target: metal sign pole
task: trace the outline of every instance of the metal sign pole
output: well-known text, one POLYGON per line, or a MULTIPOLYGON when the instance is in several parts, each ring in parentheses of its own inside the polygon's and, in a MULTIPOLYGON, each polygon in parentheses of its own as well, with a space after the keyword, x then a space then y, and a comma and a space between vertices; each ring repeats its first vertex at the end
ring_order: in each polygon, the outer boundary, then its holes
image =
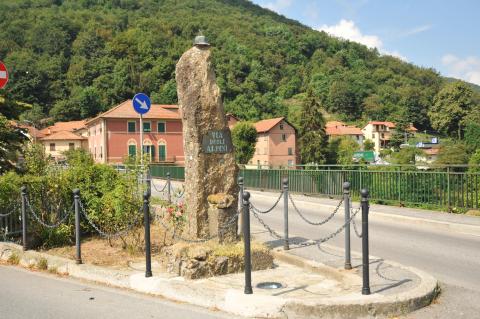
MULTIPOLYGON (((140 149, 141 163, 141 167, 143 171, 143 116, 144 115, 140 114, 140 149)), ((143 173, 142 174, 143 176, 143 173)))

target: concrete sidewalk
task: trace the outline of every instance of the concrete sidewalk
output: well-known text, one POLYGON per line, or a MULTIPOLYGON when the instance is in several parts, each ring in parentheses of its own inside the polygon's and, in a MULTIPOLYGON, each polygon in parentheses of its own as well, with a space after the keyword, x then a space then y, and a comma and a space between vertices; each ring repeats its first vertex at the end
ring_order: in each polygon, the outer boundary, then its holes
MULTIPOLYGON (((325 263, 309 260, 293 250, 286 253, 279 250, 274 251, 276 260, 274 269, 259 271, 252 273, 254 292, 252 296, 243 294, 244 278, 243 273, 190 281, 154 270, 154 277, 145 278, 140 264, 129 269, 121 270, 84 264, 76 265, 74 261, 33 251, 22 252, 20 246, 9 243, 0 243, 0 259, 5 261, 15 254, 21 265, 28 268, 36 267, 43 258, 47 261, 49 270, 68 275, 75 278, 93 281, 117 287, 132 289, 141 292, 164 297, 175 301, 184 302, 247 317, 277 318, 368 318, 389 317, 400 314, 407 313, 430 304, 437 293, 437 281, 431 276, 421 271, 386 262, 380 267, 383 279, 372 281, 372 295, 366 296, 361 294, 361 280, 357 269, 346 271, 339 269, 335 263, 339 258, 333 258, 325 263), (257 283, 276 280, 284 286, 280 289, 268 290, 256 288, 257 283)), ((262 233, 257 232, 255 236, 261 239, 262 233)))

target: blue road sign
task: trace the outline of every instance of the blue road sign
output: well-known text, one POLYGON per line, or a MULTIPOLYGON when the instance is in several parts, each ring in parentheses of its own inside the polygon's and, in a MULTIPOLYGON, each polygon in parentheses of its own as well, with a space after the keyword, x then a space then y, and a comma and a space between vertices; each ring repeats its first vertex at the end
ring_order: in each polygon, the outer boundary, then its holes
POLYGON ((150 99, 146 94, 142 93, 137 93, 134 97, 132 103, 133 101, 133 106, 135 111, 138 113, 143 115, 149 111, 151 107, 151 103, 150 99))

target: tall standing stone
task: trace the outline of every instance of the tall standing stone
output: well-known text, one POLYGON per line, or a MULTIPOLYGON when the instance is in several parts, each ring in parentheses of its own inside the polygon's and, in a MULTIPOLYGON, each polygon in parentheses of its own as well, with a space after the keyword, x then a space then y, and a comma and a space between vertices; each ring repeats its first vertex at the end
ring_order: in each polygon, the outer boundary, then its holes
MULTIPOLYGON (((236 182, 238 171, 232 146, 230 132, 227 125, 224 109, 219 88, 216 83, 216 78, 211 62, 211 52, 208 44, 204 43, 193 47, 183 54, 176 66, 176 77, 179 105, 182 115, 185 163, 185 198, 187 217, 187 234, 192 238, 205 238, 212 233, 211 224, 221 228, 223 222, 230 220, 229 216, 234 216, 238 204, 237 199, 238 187, 236 182), (212 210, 212 205, 216 205, 220 202, 220 209, 218 214, 209 214, 212 210), (207 199, 211 194, 216 199, 212 202, 207 199)), ((236 224, 230 226, 232 233, 236 232, 236 224)))

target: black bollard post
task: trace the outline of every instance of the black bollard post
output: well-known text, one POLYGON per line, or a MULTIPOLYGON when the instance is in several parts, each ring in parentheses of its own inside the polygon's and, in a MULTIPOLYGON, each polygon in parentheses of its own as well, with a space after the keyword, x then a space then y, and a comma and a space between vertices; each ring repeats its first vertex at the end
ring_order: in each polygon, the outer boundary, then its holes
POLYGON ((250 212, 249 208, 250 204, 249 200, 250 198, 250 192, 244 192, 243 197, 243 229, 244 245, 245 281, 245 285, 244 294, 252 294, 253 292, 251 282, 251 264, 250 231, 250 215, 249 217, 250 212))
POLYGON ((284 178, 282 182, 283 182, 284 200, 284 250, 289 250, 289 237, 288 230, 289 226, 288 219, 288 207, 289 201, 288 190, 289 192, 288 185, 288 178, 284 178))
POLYGON ((76 258, 76 264, 82 264, 81 251, 81 239, 80 218, 80 191, 79 189, 75 189, 73 190, 74 198, 75 220, 75 226, 76 258))
POLYGON ((22 228, 22 241, 23 251, 24 251, 28 250, 27 233, 27 215, 26 211, 27 193, 27 187, 22 185, 21 190, 21 208, 22 228))
POLYGON ((343 192, 344 198, 344 205, 345 213, 344 211, 345 219, 345 225, 346 223, 345 232, 345 263, 344 267, 347 271, 348 270, 352 269, 351 262, 351 250, 350 243, 351 245, 350 230, 350 222, 349 224, 350 216, 351 205, 350 198, 350 186, 351 186, 349 182, 344 182, 343 186, 344 194, 343 192))
POLYGON ((147 177, 146 181, 147 187, 147 191, 151 194, 152 185, 151 187, 152 182, 152 178, 150 170, 148 170, 147 173, 147 177))
POLYGON ((171 177, 170 172, 167 172, 167 189, 168 203, 171 204, 171 177))
POLYGON ((150 211, 149 206, 150 192, 146 191, 145 192, 143 196, 144 199, 143 204, 144 221, 145 235, 144 233, 145 245, 146 267, 145 277, 152 277, 151 262, 151 252, 150 229, 150 211))
POLYGON ((362 264, 363 272, 363 278, 362 295, 370 295, 369 274, 369 244, 368 223, 369 203, 368 199, 369 193, 367 189, 361 189, 361 198, 362 220, 362 254, 363 266, 362 264))
MULTIPOLYGON (((239 211, 241 212, 243 207, 243 203, 244 185, 244 180, 242 176, 238 177, 239 193, 239 211)), ((239 219, 239 221, 240 227, 238 231, 239 235, 242 233, 243 229, 243 214, 240 214, 239 219)))

